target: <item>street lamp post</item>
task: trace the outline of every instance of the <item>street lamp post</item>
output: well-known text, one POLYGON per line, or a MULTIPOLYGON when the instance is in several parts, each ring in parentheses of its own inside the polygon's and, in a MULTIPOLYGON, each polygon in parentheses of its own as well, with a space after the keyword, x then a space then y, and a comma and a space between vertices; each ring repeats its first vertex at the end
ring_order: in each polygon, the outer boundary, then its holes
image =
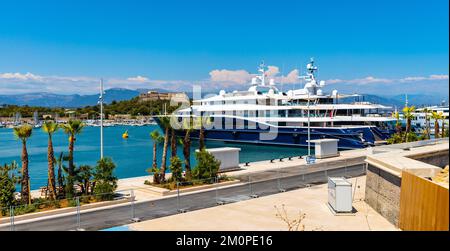
POLYGON ((310 148, 310 143, 311 145, 310 140, 311 140, 310 137, 310 95, 308 90, 308 101, 307 105, 308 113, 307 111, 308 117, 308 157, 309 159, 311 155, 310 148))

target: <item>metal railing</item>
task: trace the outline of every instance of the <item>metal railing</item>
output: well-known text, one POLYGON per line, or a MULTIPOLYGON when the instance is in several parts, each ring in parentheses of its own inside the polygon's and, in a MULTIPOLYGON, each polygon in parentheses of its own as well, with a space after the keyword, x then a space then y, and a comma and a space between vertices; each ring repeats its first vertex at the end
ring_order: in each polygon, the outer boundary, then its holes
POLYGON ((153 219, 176 214, 233 203, 286 192, 298 189, 312 187, 329 182, 327 177, 343 177, 350 178, 365 175, 368 166, 360 160, 348 161, 343 160, 310 165, 305 168, 280 168, 258 173, 240 176, 238 180, 233 180, 213 178, 200 180, 177 182, 167 195, 150 200, 136 200, 136 190, 117 191, 113 194, 106 194, 96 195, 109 198, 99 203, 93 203, 92 195, 75 197, 70 201, 59 201, 61 208, 54 210, 46 210, 45 203, 59 203, 48 201, 31 205, 35 208, 41 208, 42 212, 34 213, 27 213, 25 206, 18 206, 0 209, 4 213, 0 221, 0 230, 6 231, 37 230, 98 230, 127 225, 140 221, 153 219))

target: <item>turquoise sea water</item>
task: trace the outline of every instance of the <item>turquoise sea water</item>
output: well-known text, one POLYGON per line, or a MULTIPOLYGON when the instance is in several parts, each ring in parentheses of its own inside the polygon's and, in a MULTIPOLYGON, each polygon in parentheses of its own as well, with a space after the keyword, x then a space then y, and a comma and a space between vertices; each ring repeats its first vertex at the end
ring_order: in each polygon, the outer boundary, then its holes
MULTIPOLYGON (((158 128, 156 125, 152 126, 135 127, 127 126, 104 127, 104 152, 105 156, 111 157, 117 166, 116 171, 116 175, 120 178, 127 178, 147 175, 146 169, 151 166, 152 158, 152 149, 153 143, 149 136, 150 132, 158 128), (122 139, 122 134, 127 129, 129 133, 129 140, 122 139)), ((27 145, 29 156, 29 169, 31 181, 31 188, 36 189, 47 184, 47 150, 48 136, 39 127, 33 130, 32 137, 28 140, 27 145)), ((241 163, 284 157, 305 155, 308 150, 301 148, 260 145, 227 143, 221 142, 206 142, 207 148, 222 147, 241 147, 240 158, 241 163)), ((86 127, 80 135, 76 138, 74 158, 76 165, 94 165, 99 158, 100 154, 100 143, 99 139, 100 131, 99 127, 86 127)), ((0 128, 0 165, 16 160, 20 165, 21 157, 21 142, 14 137, 12 129, 0 128)), ((55 156, 56 158, 62 152, 67 153, 68 147, 68 136, 61 131, 57 131, 53 137, 55 156)), ((198 142, 193 139, 191 150, 191 162, 194 167, 195 164, 195 158, 193 154, 198 147, 198 142)), ((162 147, 162 143, 158 148, 157 155, 158 163, 161 163, 162 147)), ((182 157, 182 146, 177 147, 178 156, 182 157)), ((168 155, 170 157, 170 149, 168 155)))

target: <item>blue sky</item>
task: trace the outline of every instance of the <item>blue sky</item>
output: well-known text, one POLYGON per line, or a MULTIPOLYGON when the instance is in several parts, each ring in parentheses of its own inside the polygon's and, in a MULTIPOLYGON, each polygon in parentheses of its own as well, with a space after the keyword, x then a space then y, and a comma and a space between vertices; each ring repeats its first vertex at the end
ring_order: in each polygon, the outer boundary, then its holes
POLYGON ((269 1, 257 0, 178 1, 174 0, 158 1, 44 1, 12 1, 2 1, 0 12, 0 92, 11 93, 29 90, 63 92, 90 92, 89 87, 94 78, 104 77, 111 86, 138 87, 148 86, 186 88, 192 83, 213 81, 217 88, 243 83, 248 77, 237 70, 255 74, 257 65, 263 60, 269 65, 277 66, 278 75, 287 75, 297 68, 302 72, 310 57, 314 57, 320 68, 320 77, 341 84, 363 79, 388 80, 380 83, 406 83, 405 79, 417 78, 413 82, 440 81, 444 89, 448 90, 449 43, 448 10, 448 0, 370 1, 343 0, 337 1, 291 1, 285 0, 269 1), (73 88, 62 89, 57 86, 68 81, 74 83, 73 88))

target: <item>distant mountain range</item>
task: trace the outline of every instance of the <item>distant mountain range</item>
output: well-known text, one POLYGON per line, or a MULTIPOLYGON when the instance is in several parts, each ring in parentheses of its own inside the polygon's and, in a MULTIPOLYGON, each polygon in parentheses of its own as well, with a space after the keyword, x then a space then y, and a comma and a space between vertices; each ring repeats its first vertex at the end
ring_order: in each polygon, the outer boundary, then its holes
MULTIPOLYGON (((10 95, 0 95, 0 105, 7 104, 25 106, 23 105, 33 106, 56 107, 61 107, 72 108, 96 105, 98 101, 99 94, 85 95, 80 95, 76 94, 70 95, 64 95, 48 93, 28 93, 30 94, 10 95)), ((149 89, 140 89, 134 90, 119 88, 105 90, 105 103, 110 103, 115 100, 116 101, 128 100, 148 91, 149 89)), ((405 103, 405 96, 403 95, 388 96, 365 94, 359 100, 396 107, 403 107, 405 103)), ((410 105, 422 106, 427 105, 436 105, 440 104, 442 100, 438 97, 424 94, 414 94, 412 95, 408 95, 408 101, 410 105)), ((163 89, 150 89, 152 90, 160 92, 171 92, 163 89)), ((187 93, 188 97, 192 97, 192 93, 187 93)))
MULTIPOLYGON (((85 95, 80 95, 76 94, 70 95, 66 95, 47 93, 29 93, 31 94, 9 95, 0 95, 0 105, 7 104, 25 106, 23 105, 33 106, 56 107, 63 107, 72 108, 96 105, 99 98, 99 94, 85 95)), ((134 90, 118 88, 110 89, 105 91, 105 103, 110 103, 115 100, 116 101, 129 100, 148 90, 142 89, 134 90)), ((166 90, 161 90, 155 89, 155 91, 164 91, 166 90)))

